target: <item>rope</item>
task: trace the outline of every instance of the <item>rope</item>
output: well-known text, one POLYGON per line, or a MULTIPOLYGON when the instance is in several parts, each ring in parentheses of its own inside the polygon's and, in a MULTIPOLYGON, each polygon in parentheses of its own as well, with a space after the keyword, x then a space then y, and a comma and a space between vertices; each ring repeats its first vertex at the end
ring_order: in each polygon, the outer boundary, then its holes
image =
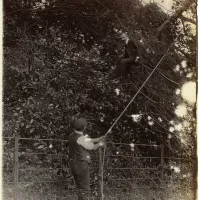
MULTIPOLYGON (((130 105, 135 99, 144 86, 148 81, 153 74, 155 72, 159 65, 165 57, 167 54, 169 50, 172 46, 178 37, 177 35, 177 37, 171 44, 168 48, 167 50, 155 67, 144 82, 141 87, 140 87, 136 93, 124 109, 115 121, 108 130, 104 136, 106 138, 108 134, 112 131, 112 129, 116 124, 130 105)), ((103 156, 102 153, 99 155, 104 157, 101 158, 101 160, 100 164, 101 170, 101 199, 103 200, 103 172, 105 156, 106 150, 106 146, 103 147, 103 156)), ((106 141, 105 142, 106 144, 106 141)))

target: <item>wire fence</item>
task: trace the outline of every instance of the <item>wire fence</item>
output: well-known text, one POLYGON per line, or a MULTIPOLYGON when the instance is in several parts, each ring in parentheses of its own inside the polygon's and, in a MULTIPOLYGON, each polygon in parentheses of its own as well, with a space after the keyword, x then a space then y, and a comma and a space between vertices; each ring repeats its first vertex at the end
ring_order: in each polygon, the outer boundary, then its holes
MULTIPOLYGON (((40 188, 52 184, 60 187, 60 194, 61 192, 61 186, 69 192, 76 190, 68 165, 68 140, 54 139, 24 138, 17 136, 14 137, 3 137, 3 142, 4 146, 3 153, 3 157, 4 161, 3 166, 3 173, 4 175, 3 184, 13 184, 16 186, 22 184, 28 187, 34 185, 40 188)), ((119 190, 127 191, 141 189, 147 189, 152 187, 159 188, 164 177, 165 165, 169 160, 173 160, 180 162, 183 158, 165 156, 165 147, 163 144, 159 145, 151 144, 132 144, 108 142, 106 151, 104 173, 104 181, 105 193, 107 192, 119 190)), ((91 168, 92 180, 91 184, 92 193, 95 195, 101 191, 99 189, 101 186, 99 166, 100 158, 98 151, 92 153, 93 161, 91 168)))

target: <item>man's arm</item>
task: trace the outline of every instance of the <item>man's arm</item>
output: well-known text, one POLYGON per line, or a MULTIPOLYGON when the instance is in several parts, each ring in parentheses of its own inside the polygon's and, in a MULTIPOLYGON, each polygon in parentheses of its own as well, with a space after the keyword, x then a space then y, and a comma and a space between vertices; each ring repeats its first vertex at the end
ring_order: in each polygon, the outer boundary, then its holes
POLYGON ((100 141, 104 140, 104 136, 101 137, 97 138, 94 138, 90 140, 90 141, 94 143, 100 142, 100 141))
MULTIPOLYGON (((99 148, 99 147, 103 145, 103 143, 101 142, 97 142, 99 143, 95 144, 91 141, 93 140, 85 136, 82 136, 78 138, 77 143, 83 147, 84 148, 88 150, 95 150, 99 148)), ((101 138, 97 138, 95 139, 99 139, 101 138)))

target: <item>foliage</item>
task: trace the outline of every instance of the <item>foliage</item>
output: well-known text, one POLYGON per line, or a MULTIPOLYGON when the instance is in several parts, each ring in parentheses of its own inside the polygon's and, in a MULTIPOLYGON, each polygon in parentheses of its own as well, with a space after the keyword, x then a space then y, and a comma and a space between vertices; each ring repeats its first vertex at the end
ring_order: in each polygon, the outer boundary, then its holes
MULTIPOLYGON (((175 95, 175 91, 187 80, 196 81, 196 37, 190 24, 184 22, 177 18, 168 24, 163 31, 160 40, 155 37, 157 30, 169 17, 154 3, 142 5, 140 1, 120 0, 115 0, 111 2, 106 0, 98 1, 83 0, 80 2, 72 0, 68 1, 49 1, 17 0, 13 1, 7 0, 4 4, 4 91, 3 95, 4 109, 4 136, 14 136, 18 134, 22 137, 47 138, 56 138, 67 139, 71 131, 70 125, 74 117, 79 113, 88 119, 89 125, 87 131, 93 138, 104 134, 132 98, 165 53, 172 42, 176 40, 175 44, 170 49, 156 71, 109 135, 108 141, 131 143, 144 143, 157 144, 164 143, 167 149, 166 156, 195 156, 196 139, 195 134, 195 124, 192 128, 184 127, 184 134, 187 138, 186 144, 182 143, 179 130, 169 132, 172 120, 175 125, 188 120, 189 124, 194 124, 195 118, 195 106, 190 106, 189 116, 179 119, 174 112, 177 106, 183 99, 175 95), (127 31, 138 47, 140 56, 137 66, 133 66, 131 75, 122 82, 115 79, 114 72, 116 61, 123 52, 123 44, 120 39, 120 31, 127 31), (142 118, 139 122, 133 121, 132 114, 141 114, 142 118), (182 60, 187 60, 187 69, 181 68, 182 60), (182 70, 176 71, 178 65, 182 70), (115 93, 117 88, 119 94, 115 93)), ((31 152, 36 149, 42 152, 52 151, 59 152, 60 148, 59 144, 53 144, 53 149, 48 148, 50 143, 44 142, 35 146, 23 140, 22 145, 31 152)), ((137 149, 138 154, 159 154, 154 150, 137 149)), ((5 166, 12 166, 13 158, 4 161, 5 166)), ((9 140, 5 145, 5 149, 9 148, 14 144, 9 140)), ((122 147, 122 153, 126 154, 126 148, 122 147)), ((31 162, 39 162, 35 156, 31 162)), ((180 5, 174 4, 174 8, 179 9, 180 5)), ((30 160, 22 155, 21 160, 30 160)), ((48 159, 47 165, 53 161, 48 159)), ((189 9, 194 10, 193 4, 189 9)), ((143 163, 136 163, 141 167, 143 163)), ((119 164, 125 165, 122 160, 119 164)))

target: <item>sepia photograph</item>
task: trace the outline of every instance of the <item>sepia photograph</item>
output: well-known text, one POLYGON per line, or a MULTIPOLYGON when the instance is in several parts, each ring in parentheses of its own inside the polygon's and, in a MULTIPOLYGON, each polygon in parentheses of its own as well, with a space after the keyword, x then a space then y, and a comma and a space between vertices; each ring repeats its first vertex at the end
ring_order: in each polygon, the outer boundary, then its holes
POLYGON ((198 58, 197 31, 197 1, 193 0, 2 0, 2 32, 3 36, 2 59, 2 200, 197 200, 197 195, 197 62, 198 58))

